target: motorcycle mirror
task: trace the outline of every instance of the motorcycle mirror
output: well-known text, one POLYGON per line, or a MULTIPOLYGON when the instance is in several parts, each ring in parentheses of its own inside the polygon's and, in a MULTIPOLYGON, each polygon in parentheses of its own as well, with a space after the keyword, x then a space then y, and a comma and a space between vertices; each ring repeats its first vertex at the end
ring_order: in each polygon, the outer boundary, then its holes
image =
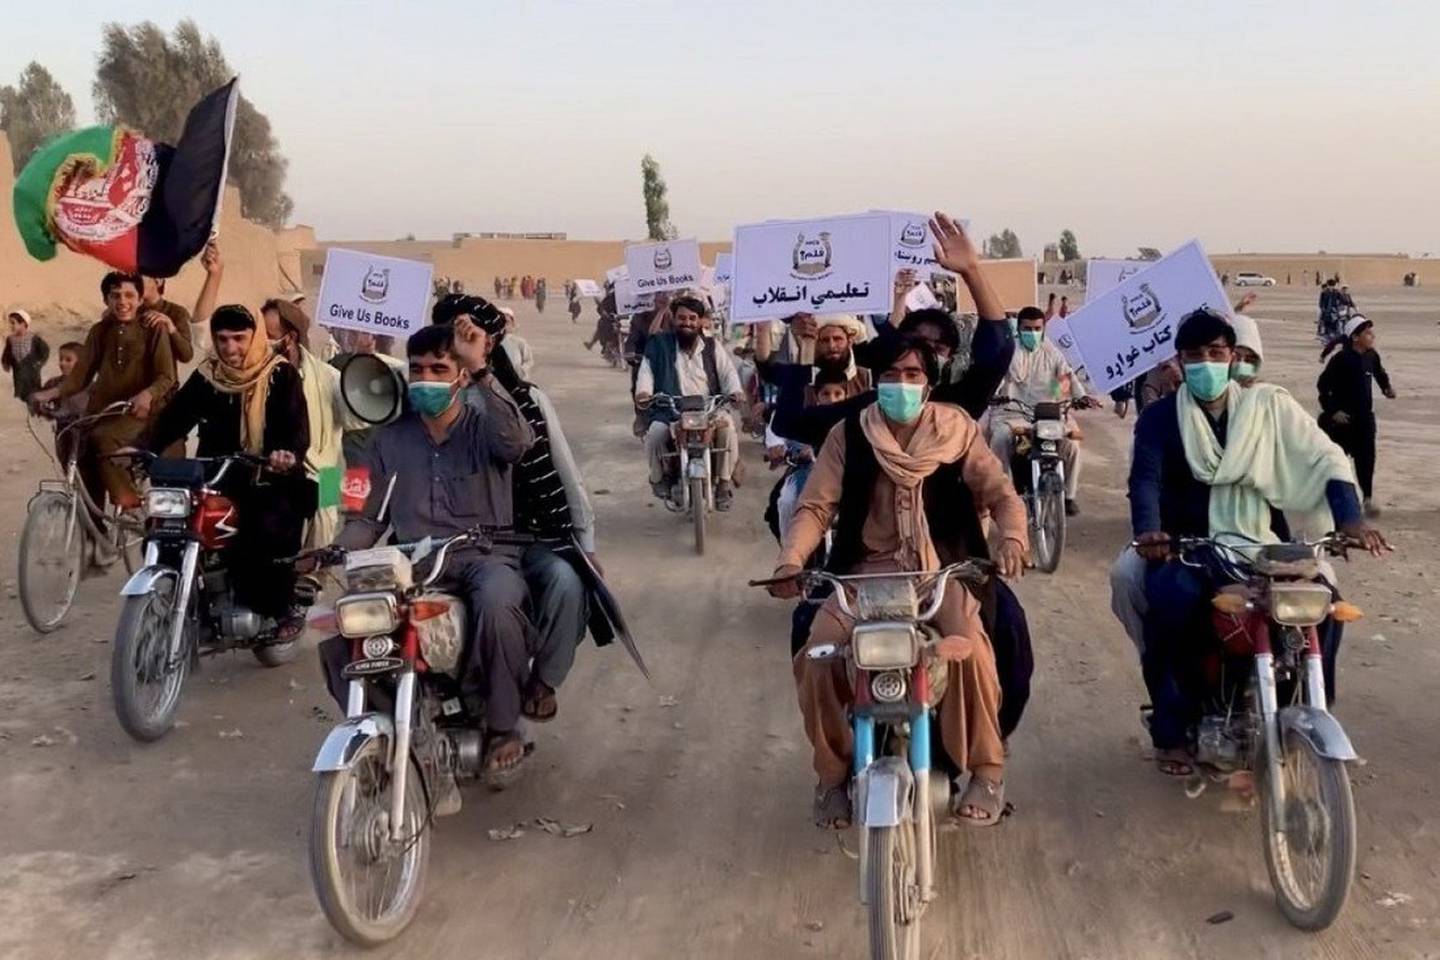
POLYGON ((402 410, 405 391, 405 381, 402 375, 373 354, 356 354, 347 360, 341 370, 341 396, 348 410, 360 420, 373 425, 389 423, 398 418, 402 410))

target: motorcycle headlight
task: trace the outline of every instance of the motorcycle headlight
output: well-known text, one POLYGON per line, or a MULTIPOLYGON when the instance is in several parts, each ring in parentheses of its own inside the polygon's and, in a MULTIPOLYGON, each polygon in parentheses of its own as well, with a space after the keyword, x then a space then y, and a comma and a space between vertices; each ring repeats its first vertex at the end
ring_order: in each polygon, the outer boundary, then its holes
POLYGON ((1331 590, 1324 585, 1308 583, 1272 583, 1269 590, 1269 607, 1271 615, 1276 622, 1288 626, 1305 627, 1317 625, 1329 614, 1332 601, 1331 590))
POLYGON ((872 671, 900 670, 910 668, 919 661, 919 639, 917 631, 908 624, 861 624, 854 627, 852 642, 855 663, 860 669, 872 671))
POLYGON ((681 428, 688 431, 704 431, 708 426, 708 420, 705 414, 697 412, 686 412, 681 414, 680 419, 681 428))
POLYGON ((147 518, 164 519, 184 518, 189 516, 191 509, 191 498, 188 490, 169 488, 152 488, 146 493, 145 510, 147 518))
POLYGON ((398 625, 398 607, 392 594, 369 594, 341 598, 336 604, 335 617, 339 633, 346 638, 359 638, 392 633, 398 625))
POLYGON ((1040 440, 1057 441, 1065 439, 1065 424, 1061 421, 1048 420, 1037 422, 1035 428, 1036 435, 1040 440))

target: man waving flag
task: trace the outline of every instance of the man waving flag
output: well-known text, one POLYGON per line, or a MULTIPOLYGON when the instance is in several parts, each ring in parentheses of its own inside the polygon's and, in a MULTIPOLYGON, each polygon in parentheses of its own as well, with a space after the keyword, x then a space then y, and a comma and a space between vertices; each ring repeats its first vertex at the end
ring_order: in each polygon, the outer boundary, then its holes
POLYGON ((177 146, 161 143, 123 126, 95 126, 65 135, 42 147, 25 166, 14 186, 14 214, 19 232, 30 254, 42 262, 55 256, 57 242, 126 272, 161 278, 175 275, 186 261, 198 254, 211 235, 219 213, 238 92, 237 78, 204 97, 189 113, 177 146))

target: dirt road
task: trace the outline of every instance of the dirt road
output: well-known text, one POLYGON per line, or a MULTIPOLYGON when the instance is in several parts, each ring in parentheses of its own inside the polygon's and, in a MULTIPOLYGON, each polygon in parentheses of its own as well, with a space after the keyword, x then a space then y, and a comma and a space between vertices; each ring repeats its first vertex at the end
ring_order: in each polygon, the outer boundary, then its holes
MULTIPOLYGON (((470 790, 463 813, 439 824, 425 905, 412 930, 380 958, 848 958, 864 953, 854 860, 808 820, 812 780, 787 665, 787 607, 743 586, 770 569, 776 548, 760 520, 768 479, 746 485, 733 512, 716 522, 709 557, 693 557, 684 524, 650 501, 639 446, 630 434, 624 377, 578 346, 594 314, 572 327, 559 300, 542 318, 521 307, 521 327, 538 354, 537 378, 553 394, 596 500, 603 558, 657 676, 648 686, 618 649, 585 646, 523 787, 497 797, 470 790), (490 841, 486 831, 542 815, 595 830, 568 840, 533 831, 511 841, 490 841)), ((1397 553, 1385 566, 1362 560, 1341 571, 1345 591, 1370 614, 1347 633, 1337 710, 1367 764, 1352 768, 1360 830, 1358 876, 1346 911, 1331 931, 1312 937, 1290 929, 1273 906, 1254 812, 1224 812, 1219 790, 1193 801, 1153 771, 1136 715, 1143 691, 1132 649, 1108 611, 1107 565, 1128 534, 1123 485, 1129 424, 1105 410, 1088 414, 1083 508, 1059 573, 1022 582, 1038 658, 1033 701, 1013 745, 1007 788, 1017 813, 997 830, 952 832, 941 837, 940 900, 927 915, 926 956, 942 958, 1440 957, 1440 814, 1436 623, 1440 618, 1440 483, 1436 483, 1440 291, 1355 291, 1381 325, 1381 348, 1403 399, 1381 402, 1380 494, 1397 553)), ((86 582, 68 625, 41 639, 23 623, 7 558, 0 620, 0 956, 12 960, 248 960, 351 955, 317 910, 305 863, 313 754, 338 710, 326 698, 313 657, 269 672, 244 655, 207 662, 186 690, 179 730, 150 747, 133 744, 115 723, 106 682, 118 578, 86 582)), ((1269 349, 1265 373, 1313 401, 1312 291, 1265 292, 1256 308, 1269 349)), ((13 559, 25 503, 47 463, 25 431, 18 403, 1 406, 0 550, 13 559)))

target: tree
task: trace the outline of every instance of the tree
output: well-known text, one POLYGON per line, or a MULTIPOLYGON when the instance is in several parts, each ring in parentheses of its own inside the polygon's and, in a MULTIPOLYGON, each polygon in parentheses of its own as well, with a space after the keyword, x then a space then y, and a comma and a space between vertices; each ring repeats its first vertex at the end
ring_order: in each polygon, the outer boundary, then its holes
POLYGON ((984 256, 995 259, 1012 258, 1018 258, 1023 256, 1021 245, 1017 235, 1007 227, 998 234, 994 234, 984 243, 984 256))
MULTIPOLYGON (((128 28, 115 22, 105 25, 93 89, 97 111, 104 122, 127 124, 158 140, 173 142, 180 135, 188 111, 201 97, 226 83, 234 75, 216 39, 204 37, 192 20, 182 20, 169 37, 155 24, 148 21, 128 28)), ((238 102, 228 169, 229 178, 239 187, 243 216, 273 227, 284 226, 293 208, 293 202, 283 189, 288 163, 281 154, 267 118, 242 96, 238 102)))
POLYGON ((669 218, 670 214, 667 196, 667 186, 661 174, 658 162, 648 152, 642 159, 641 165, 642 179, 642 191, 645 203, 648 238, 653 241, 674 239, 678 233, 669 218))
POLYGON ((1081 259, 1078 241, 1073 231, 1067 228, 1063 230, 1060 236, 1058 245, 1061 259, 1065 261, 1076 261, 1081 259))
POLYGON ((75 129, 75 112, 72 100, 45 67, 32 60, 21 74, 17 86, 0 87, 0 129, 6 130, 11 146, 15 173, 19 172, 38 148, 57 135, 75 129))

